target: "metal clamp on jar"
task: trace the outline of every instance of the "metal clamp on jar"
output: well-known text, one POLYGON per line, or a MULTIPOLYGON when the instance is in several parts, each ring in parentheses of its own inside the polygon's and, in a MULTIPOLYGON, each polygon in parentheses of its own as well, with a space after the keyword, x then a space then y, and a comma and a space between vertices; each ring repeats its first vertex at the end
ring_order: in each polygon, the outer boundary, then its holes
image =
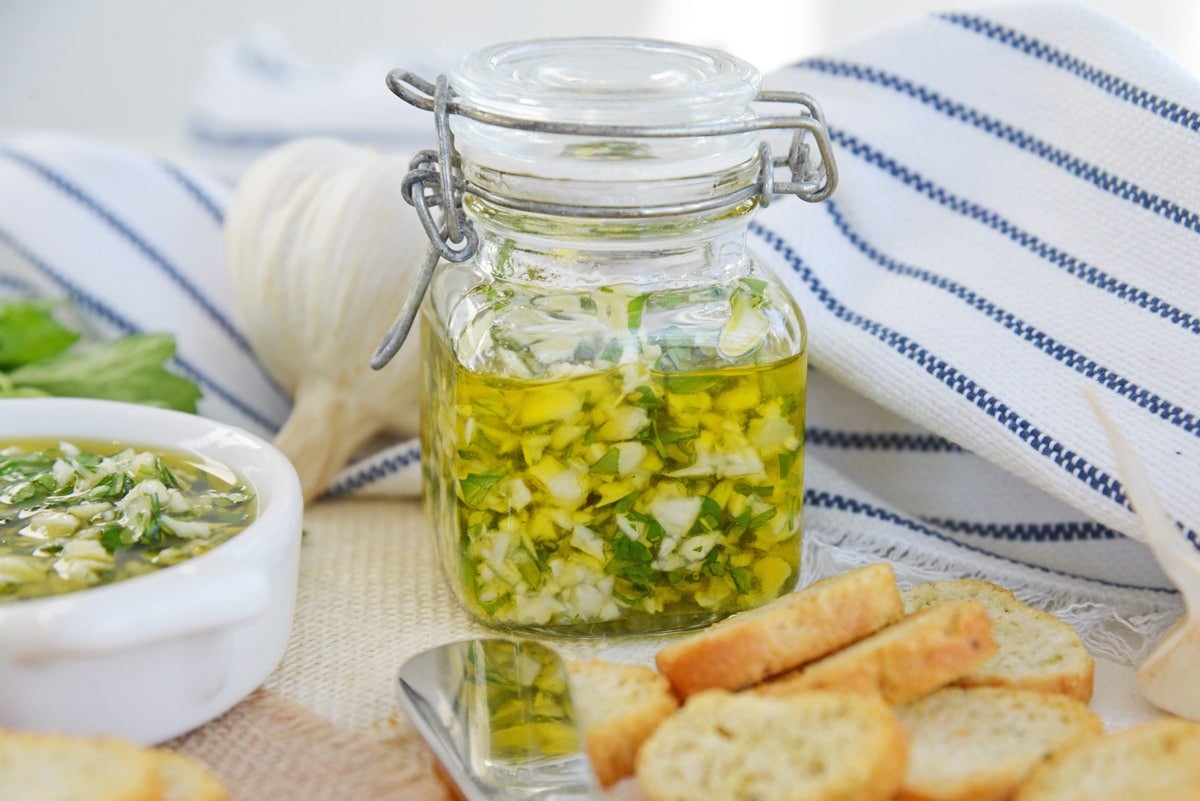
POLYGON ((746 233, 753 211, 781 192, 818 202, 833 192, 836 170, 820 109, 804 94, 759 91, 760 75, 751 65, 721 52, 655 41, 601 38, 538 41, 500 45, 474 53, 434 84, 395 70, 387 83, 401 99, 435 113, 439 149, 418 154, 405 185, 432 242, 421 280, 371 363, 380 368, 395 353, 422 305, 423 390, 422 429, 426 512, 447 575, 464 607, 481 622, 501 628, 577 636, 690 628, 765 602, 792 588, 797 572, 801 538, 806 337, 803 318, 788 293, 747 251, 746 233), (793 132, 788 156, 776 160, 760 134, 775 128, 793 132), (789 104, 788 115, 758 116, 753 103, 789 104), (787 167, 790 181, 775 181, 776 167, 787 167))

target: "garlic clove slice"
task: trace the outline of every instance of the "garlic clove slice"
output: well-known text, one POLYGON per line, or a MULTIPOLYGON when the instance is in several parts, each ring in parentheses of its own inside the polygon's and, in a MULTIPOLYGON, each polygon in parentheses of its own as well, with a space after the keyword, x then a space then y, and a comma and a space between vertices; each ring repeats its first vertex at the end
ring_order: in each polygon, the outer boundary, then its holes
POLYGON ((1171 627, 1139 668, 1137 675, 1138 686, 1144 697, 1154 705, 1178 716, 1200 721, 1200 645, 1200 621, 1190 609, 1188 613, 1171 627))
POLYGON ((1122 481, 1144 528, 1144 540, 1151 548, 1159 565, 1180 591, 1185 603, 1185 615, 1171 627, 1139 668, 1137 676, 1140 691, 1153 704, 1176 715, 1200 721, 1200 672, 1195 667, 1200 664, 1200 552, 1188 542, 1171 522, 1145 466, 1093 392, 1085 390, 1085 395, 1106 431, 1122 481))

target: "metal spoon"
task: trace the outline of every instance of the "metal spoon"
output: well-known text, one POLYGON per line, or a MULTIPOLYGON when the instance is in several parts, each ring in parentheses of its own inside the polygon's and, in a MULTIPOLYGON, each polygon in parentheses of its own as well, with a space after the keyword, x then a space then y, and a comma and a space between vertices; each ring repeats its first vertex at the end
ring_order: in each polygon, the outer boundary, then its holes
POLYGON ((522 801, 526 799, 573 801, 597 801, 600 795, 575 715, 562 659, 551 648, 529 640, 477 639, 443 645, 418 654, 404 663, 398 674, 398 696, 403 709, 467 801, 522 801))

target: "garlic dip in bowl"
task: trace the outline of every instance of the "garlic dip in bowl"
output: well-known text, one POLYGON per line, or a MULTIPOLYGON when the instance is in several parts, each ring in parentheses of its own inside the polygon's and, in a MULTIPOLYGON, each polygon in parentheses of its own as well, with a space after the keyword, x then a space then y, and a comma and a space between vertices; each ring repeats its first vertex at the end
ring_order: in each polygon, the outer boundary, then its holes
POLYGON ((227 466, 198 455, 111 442, 29 440, 0 444, 0 603, 59 595, 142 575, 205 553, 246 528, 256 516, 256 496, 227 466))
POLYGON ((148 745, 176 737, 222 714, 260 685, 283 657, 294 612, 303 504, 298 478, 290 462, 270 444, 236 427, 189 414, 127 403, 69 398, 0 399, 0 727, 123 736, 148 745))

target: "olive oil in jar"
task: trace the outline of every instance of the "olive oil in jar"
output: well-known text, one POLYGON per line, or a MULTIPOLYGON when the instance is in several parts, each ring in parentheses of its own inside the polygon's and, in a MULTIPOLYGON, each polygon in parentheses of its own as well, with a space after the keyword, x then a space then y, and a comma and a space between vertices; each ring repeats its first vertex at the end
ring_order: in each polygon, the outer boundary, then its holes
POLYGON ((478 373, 461 365, 444 337, 427 325, 423 331, 427 377, 425 414, 437 416, 425 445, 429 512, 449 575, 457 576, 460 599, 475 616, 492 625, 568 634, 693 627, 772 599, 795 583, 801 533, 805 365, 804 353, 764 364, 680 373, 656 372, 638 359, 594 373, 551 379, 478 373))

